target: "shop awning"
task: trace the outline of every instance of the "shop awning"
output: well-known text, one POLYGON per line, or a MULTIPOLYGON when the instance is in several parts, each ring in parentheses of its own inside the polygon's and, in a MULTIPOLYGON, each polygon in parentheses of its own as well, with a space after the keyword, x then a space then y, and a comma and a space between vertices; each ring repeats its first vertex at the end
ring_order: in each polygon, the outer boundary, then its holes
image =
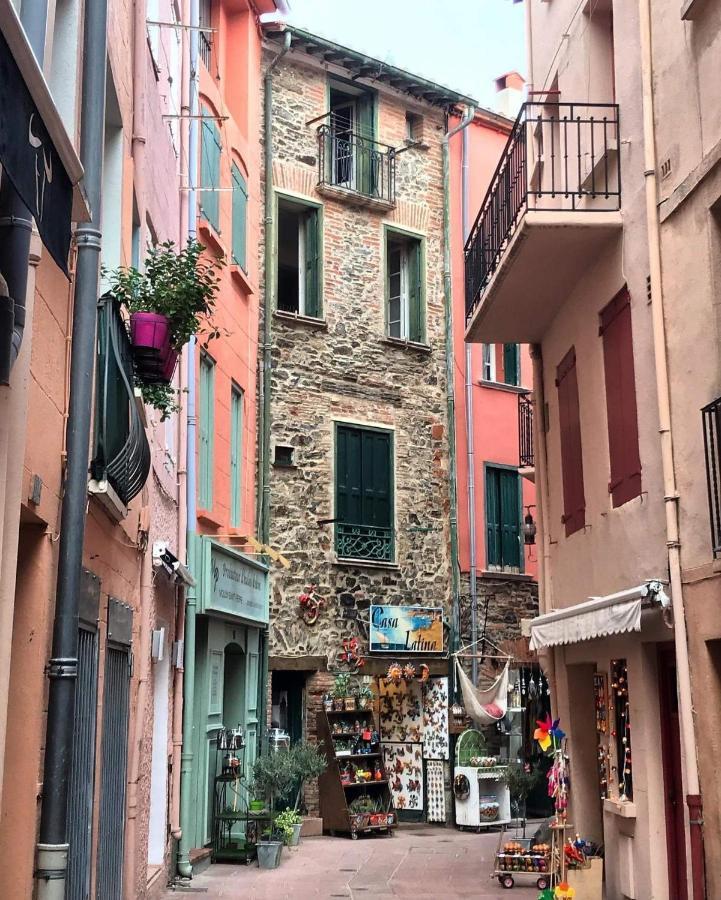
POLYGON ((0 0, 0 163, 15 189, 34 217, 43 243, 53 258, 66 274, 72 221, 88 221, 89 213, 80 182, 83 175, 82 167, 18 17, 10 0, 0 0))
POLYGON ((641 631, 641 615, 644 602, 656 602, 665 607, 671 604, 660 581, 648 581, 634 588, 600 597, 593 597, 579 604, 539 616, 531 622, 530 648, 534 650, 590 640, 614 634, 641 631))

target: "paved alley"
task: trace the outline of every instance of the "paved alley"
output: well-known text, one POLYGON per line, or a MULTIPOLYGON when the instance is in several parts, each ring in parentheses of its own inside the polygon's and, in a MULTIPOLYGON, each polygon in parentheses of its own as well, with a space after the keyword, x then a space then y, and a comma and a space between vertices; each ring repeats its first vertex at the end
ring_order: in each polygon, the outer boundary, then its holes
MULTIPOLYGON (((538 896, 534 883, 514 887, 512 895, 489 876, 499 835, 466 833, 444 828, 405 826, 398 830, 393 838, 379 837, 354 841, 344 838, 319 837, 305 839, 297 850, 284 849, 280 868, 272 871, 260 871, 254 863, 250 867, 216 864, 193 880, 190 886, 193 893, 200 891, 208 897, 253 898, 272 900, 319 898, 348 898, 352 900, 389 900, 393 898, 466 898, 529 900, 538 896)), ((164 893, 165 900, 181 896, 186 890, 181 888, 164 893)))

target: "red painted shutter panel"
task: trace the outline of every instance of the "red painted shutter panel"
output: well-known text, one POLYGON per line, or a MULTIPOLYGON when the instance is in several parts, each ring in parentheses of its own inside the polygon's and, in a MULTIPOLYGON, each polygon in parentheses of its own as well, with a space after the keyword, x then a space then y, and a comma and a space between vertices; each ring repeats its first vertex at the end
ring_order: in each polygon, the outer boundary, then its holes
POLYGON ((614 509, 641 494, 641 467, 639 447, 630 301, 628 291, 624 287, 601 313, 601 332, 603 339, 610 465, 609 489, 614 509))
POLYGON ((572 348, 559 365, 557 371, 557 383, 558 392, 564 510, 563 521, 567 537, 585 526, 585 505, 579 400, 576 370, 575 348, 572 348))

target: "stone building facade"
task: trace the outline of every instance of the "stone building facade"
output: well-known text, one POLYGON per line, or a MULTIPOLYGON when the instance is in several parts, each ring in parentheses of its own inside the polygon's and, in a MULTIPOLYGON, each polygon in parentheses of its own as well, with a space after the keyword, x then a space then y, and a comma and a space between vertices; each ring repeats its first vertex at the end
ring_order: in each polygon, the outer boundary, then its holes
MULTIPOLYGON (((450 496, 443 260, 443 213, 442 140, 446 129, 445 107, 464 99, 439 88, 436 103, 418 99, 418 79, 396 72, 396 87, 359 75, 360 59, 381 72, 381 65, 292 29, 290 52, 277 62, 272 82, 273 184, 275 217, 273 225, 274 271, 261 273, 266 308, 272 316, 270 542, 290 560, 290 568, 273 573, 270 607, 271 720, 277 720, 281 701, 290 718, 291 737, 313 736, 315 712, 336 668, 343 639, 357 637, 363 655, 367 650, 368 609, 371 603, 439 605, 451 616, 450 496), (389 450, 387 529, 350 521, 353 502, 340 495, 359 486, 343 484, 350 463, 340 443, 366 440, 363 434, 379 435, 389 450), (284 210, 307 209, 319 224, 318 298, 310 314, 287 296, 284 210), (390 296, 398 288, 388 271, 405 245, 408 271, 402 277, 411 285, 413 259, 418 259, 421 322, 394 329, 390 296), (306 624, 298 598, 314 586, 323 603, 316 623, 306 624), (385 176, 388 148, 394 148, 395 198, 387 196, 385 176), (383 144, 376 156, 364 157, 371 136, 383 144), (347 525, 359 525, 360 539, 347 543, 347 525), (362 183, 365 158, 375 167, 367 184, 362 183), (371 103, 373 115, 363 120, 363 103, 371 103)), ((266 67, 279 54, 278 35, 269 34, 264 59, 266 67)))

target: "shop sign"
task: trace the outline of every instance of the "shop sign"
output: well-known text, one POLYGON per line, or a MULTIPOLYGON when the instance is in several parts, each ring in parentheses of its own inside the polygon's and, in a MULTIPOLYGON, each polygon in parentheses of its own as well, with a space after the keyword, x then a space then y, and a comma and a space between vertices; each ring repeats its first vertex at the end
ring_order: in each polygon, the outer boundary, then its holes
POLYGON ((369 652, 381 652, 433 654, 443 654, 444 648, 443 609, 438 608, 380 605, 370 605, 369 652))
POLYGON ((203 566, 204 574, 200 602, 201 611, 223 613, 251 621, 267 624, 269 615, 268 608, 268 572, 266 567, 240 553, 215 542, 203 539, 203 566))

